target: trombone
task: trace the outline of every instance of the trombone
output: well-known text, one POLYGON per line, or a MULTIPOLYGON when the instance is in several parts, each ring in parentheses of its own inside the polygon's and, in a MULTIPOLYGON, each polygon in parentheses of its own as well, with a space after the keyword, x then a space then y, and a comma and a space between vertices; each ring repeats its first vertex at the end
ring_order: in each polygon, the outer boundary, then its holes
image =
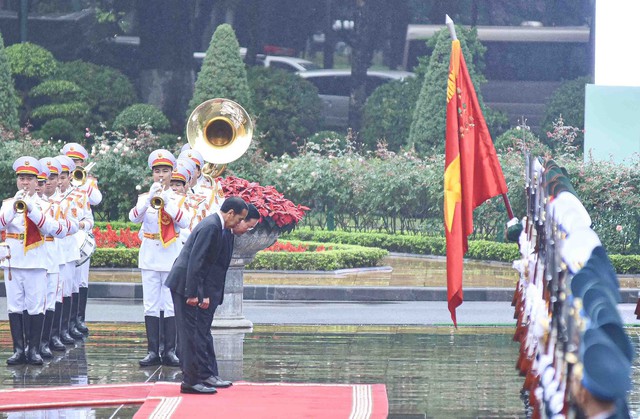
POLYGON ((89 171, 97 164, 94 162, 92 162, 87 165, 87 168, 79 167, 73 170, 71 174, 71 185, 75 187, 79 187, 84 185, 86 183, 89 171))

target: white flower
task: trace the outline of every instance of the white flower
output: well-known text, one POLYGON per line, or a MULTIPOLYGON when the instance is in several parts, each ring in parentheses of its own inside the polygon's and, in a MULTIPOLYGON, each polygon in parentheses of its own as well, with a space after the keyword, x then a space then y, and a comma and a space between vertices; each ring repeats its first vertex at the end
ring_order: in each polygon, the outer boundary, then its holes
POLYGON ((281 168, 286 169, 288 168, 288 164, 284 163, 286 164, 283 164, 283 167, 281 168))
POLYGON ((100 149, 99 154, 103 154, 104 155, 106 153, 105 150, 101 150, 100 149))
POLYGON ((347 163, 350 163, 351 161, 350 157, 349 159, 348 157, 346 160, 347 163))
POLYGON ((125 146, 124 149, 125 152, 127 152, 131 149, 127 146, 125 146))
POLYGON ((317 178, 317 174, 314 170, 314 172, 311 172, 311 176, 315 178, 316 176, 317 178))
POLYGON ((139 191, 141 190, 141 185, 136 185, 135 188, 138 192, 139 191))
POLYGON ((282 170, 281 169, 277 169, 276 172, 279 176, 282 172, 282 170))

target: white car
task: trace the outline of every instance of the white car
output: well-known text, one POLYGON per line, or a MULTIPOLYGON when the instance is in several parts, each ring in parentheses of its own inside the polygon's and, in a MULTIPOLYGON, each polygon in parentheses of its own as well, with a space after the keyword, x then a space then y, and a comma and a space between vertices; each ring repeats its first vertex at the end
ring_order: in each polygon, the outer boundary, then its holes
MULTIPOLYGON (((318 70, 301 71, 296 74, 312 83, 317 89, 320 97, 323 103, 323 110, 324 124, 326 128, 346 128, 348 124, 349 103, 351 84, 351 69, 322 69, 318 70)), ((403 80, 410 77, 414 77, 414 73, 404 71, 388 70, 381 71, 369 70, 367 73, 366 92, 367 98, 378 87, 392 80, 403 80)))
MULTIPOLYGON (((308 60, 295 57, 258 54, 256 57, 257 64, 265 67, 278 68, 290 72, 295 72, 319 69, 321 68, 316 64, 308 60)), ((206 54, 205 52, 194 52, 193 56, 198 69, 200 68, 206 54)), ((246 48, 240 48, 240 56, 244 59, 246 55, 246 48)))

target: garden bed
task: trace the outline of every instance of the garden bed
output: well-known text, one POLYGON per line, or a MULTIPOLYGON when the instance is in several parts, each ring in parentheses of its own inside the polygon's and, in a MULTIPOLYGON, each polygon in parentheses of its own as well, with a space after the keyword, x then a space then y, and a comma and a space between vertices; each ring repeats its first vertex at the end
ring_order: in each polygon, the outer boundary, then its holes
MULTIPOLYGON (((324 271, 352 268, 378 266, 383 258, 389 253, 383 249, 351 245, 328 243, 293 241, 280 241, 281 244, 290 244, 290 248, 283 248, 278 251, 259 251, 255 259, 247 268, 257 270, 296 270, 303 271, 307 270, 324 271)), ((138 259, 138 248, 98 248, 91 258, 91 268, 128 268, 137 267, 138 259)))

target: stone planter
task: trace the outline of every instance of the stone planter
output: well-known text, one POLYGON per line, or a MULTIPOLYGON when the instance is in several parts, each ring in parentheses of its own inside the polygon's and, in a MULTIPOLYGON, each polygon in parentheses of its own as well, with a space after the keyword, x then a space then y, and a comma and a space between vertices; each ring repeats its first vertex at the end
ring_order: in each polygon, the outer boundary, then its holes
POLYGON ((259 225, 255 229, 235 238, 234 249, 229 269, 226 276, 225 285, 225 291, 223 304, 216 311, 215 316, 211 327, 215 329, 234 328, 244 328, 251 329, 253 325, 251 321, 245 318, 243 314, 243 277, 245 266, 253 260, 257 252, 266 248, 275 243, 279 236, 279 231, 268 231, 259 225))

